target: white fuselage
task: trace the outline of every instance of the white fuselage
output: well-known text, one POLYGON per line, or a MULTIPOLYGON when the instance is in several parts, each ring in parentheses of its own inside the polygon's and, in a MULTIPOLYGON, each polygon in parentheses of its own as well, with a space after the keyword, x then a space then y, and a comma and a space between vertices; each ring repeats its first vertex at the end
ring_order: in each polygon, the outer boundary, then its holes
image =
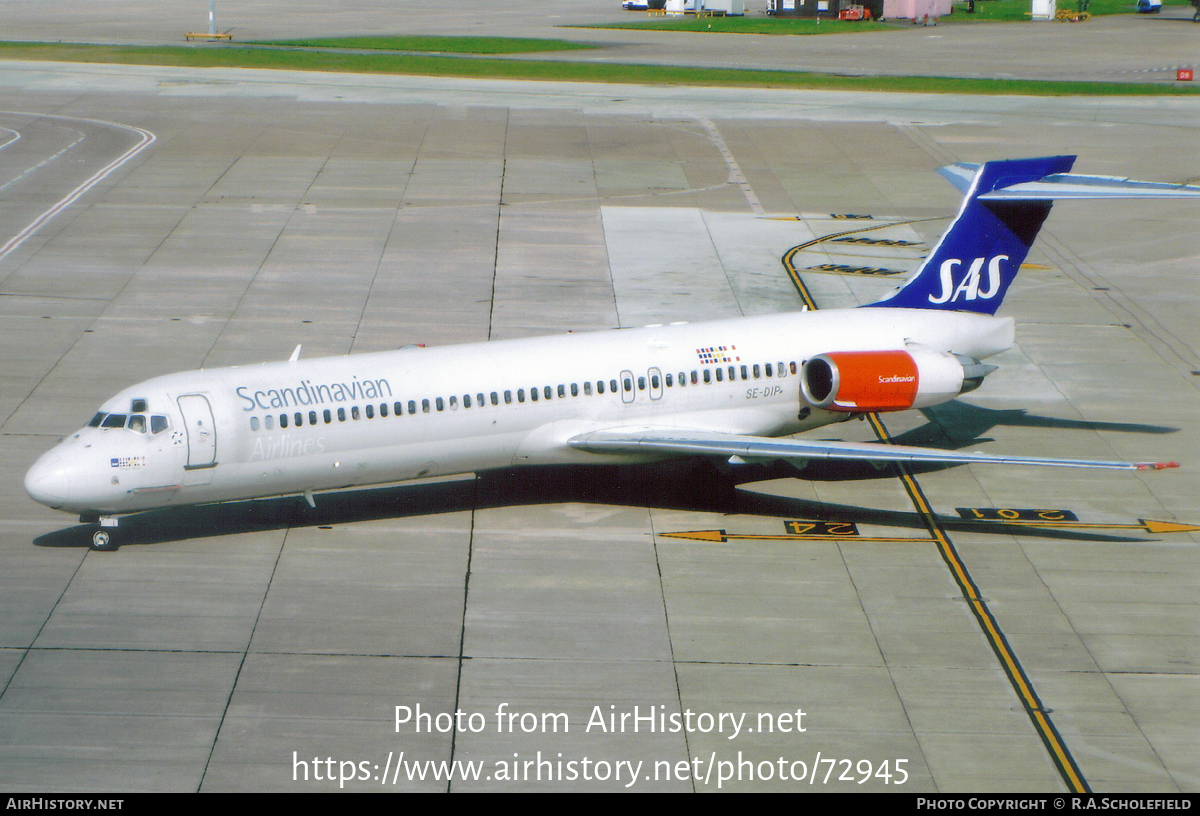
POLYGON ((902 349, 915 345, 984 359, 1012 345, 1012 320, 965 313, 876 308, 809 312, 432 348, 422 348, 179 373, 151 379, 124 390, 101 406, 98 427, 83 427, 41 458, 26 478, 27 491, 40 502, 72 513, 117 514, 159 507, 299 493, 528 464, 620 462, 634 459, 572 449, 565 440, 580 434, 620 426, 675 427, 761 436, 787 435, 846 418, 848 414, 804 408, 797 373, 805 361, 824 352, 902 349))

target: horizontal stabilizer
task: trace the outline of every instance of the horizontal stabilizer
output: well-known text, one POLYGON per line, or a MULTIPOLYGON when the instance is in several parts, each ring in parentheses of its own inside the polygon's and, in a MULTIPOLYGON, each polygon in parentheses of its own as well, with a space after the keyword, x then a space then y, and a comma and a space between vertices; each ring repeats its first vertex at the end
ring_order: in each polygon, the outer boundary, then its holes
MULTIPOLYGON (((1187 199, 1200 198, 1200 186, 1140 181, 1124 177, 1059 173, 1044 176, 1041 180, 1022 182, 978 195, 979 200, 1004 201, 1036 201, 1147 198, 1187 199)), ((978 171, 982 165, 973 163, 958 163, 939 168, 938 172, 963 193, 968 193, 978 171)))
POLYGON ((1013 456, 885 444, 832 441, 810 441, 793 438, 776 439, 679 428, 643 428, 620 428, 583 434, 567 440, 570 447, 599 454, 715 455, 747 462, 783 460, 801 464, 809 460, 827 460, 916 463, 996 464, 1127 470, 1154 470, 1177 467, 1177 463, 1140 463, 1013 456))
POLYGON ((1137 181, 1126 178, 1069 174, 1053 174, 1038 181, 1022 183, 996 190, 979 196, 980 200, 996 201, 1083 200, 1141 198, 1200 199, 1200 187, 1178 184, 1137 181))
POLYGON ((895 292, 867 306, 962 311, 995 314, 1056 200, 1139 199, 1200 199, 1200 186, 1137 181, 1122 177, 1070 174, 1075 156, 1050 156, 1037 158, 993 161, 981 164, 960 163, 941 168, 939 172, 965 195, 958 215, 914 274, 895 292))

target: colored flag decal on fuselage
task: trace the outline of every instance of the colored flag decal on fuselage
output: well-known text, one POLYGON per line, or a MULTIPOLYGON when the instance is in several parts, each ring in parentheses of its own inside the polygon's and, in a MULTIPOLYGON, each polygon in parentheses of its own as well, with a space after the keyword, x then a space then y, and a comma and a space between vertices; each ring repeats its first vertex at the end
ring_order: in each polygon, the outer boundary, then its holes
POLYGON ((740 356, 732 355, 736 350, 736 346, 719 346, 700 348, 696 350, 701 363, 706 365, 722 363, 731 363, 740 361, 740 356))

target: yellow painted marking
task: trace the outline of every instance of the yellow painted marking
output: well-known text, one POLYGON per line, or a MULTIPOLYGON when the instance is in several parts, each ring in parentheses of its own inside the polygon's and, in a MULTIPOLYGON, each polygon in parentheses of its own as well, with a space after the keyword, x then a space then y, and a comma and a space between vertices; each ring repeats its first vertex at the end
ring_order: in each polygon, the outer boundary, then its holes
MULTIPOLYGON (((1049 749, 1057 767, 1072 792, 1091 792, 1087 784, 1057 730, 1047 715, 1040 700, 956 550, 931 508, 918 483, 903 465, 897 465, 902 483, 933 536, 944 561, 949 567, 992 648, 1037 730, 1044 744, 1049 749)), ((892 439, 876 413, 870 413, 866 417, 880 441, 889 443, 892 439)))
MULTIPOLYGON (((822 542, 835 541, 856 541, 876 543, 933 543, 943 547, 949 545, 948 540, 935 536, 930 538, 863 536, 857 533, 804 532, 807 525, 816 530, 821 523, 792 522, 786 524, 797 532, 780 534, 730 534, 722 529, 659 533, 658 537, 721 543, 736 540, 765 540, 822 542)), ((1155 534, 1200 531, 1200 526, 1142 519, 1140 524, 1097 524, 1078 522, 1055 522, 1020 520, 983 520, 982 523, 1054 528, 1122 529, 1141 530, 1155 534)), ((959 583, 974 588, 964 569, 955 573, 959 583)), ((977 593, 966 597, 973 602, 982 602, 977 593)), ((957 524, 971 519, 951 519, 957 524)))
POLYGON ((879 267, 859 266, 831 263, 826 263, 808 267, 802 271, 823 274, 828 274, 875 277, 887 277, 904 274, 904 270, 891 269, 879 267))
POLYGON ((1061 529, 1098 529, 1121 530, 1139 530, 1152 534, 1161 534, 1200 531, 1200 526, 1172 522, 1140 519, 1138 524, 1118 524, 1065 521, 1049 521, 994 519, 955 519, 956 522, 963 522, 1033 527, 1041 527, 1061 529))
POLYGON ((1071 529, 1094 529, 1139 530, 1152 534, 1162 534, 1200 531, 1200 526, 1170 521, 1139 519, 1137 524, 1091 522, 1081 522, 1073 511, 1060 509, 1012 508, 957 508, 960 515, 959 519, 953 519, 955 523, 968 522, 995 523, 1006 525, 1071 529))
POLYGON ((853 522, 848 522, 821 520, 789 520, 784 522, 785 531, 793 535, 823 534, 830 535, 839 535, 849 537, 859 536, 857 525, 853 522))
POLYGON ((722 530, 702 530, 695 531, 668 533, 659 533, 658 537, 721 543, 736 540, 765 540, 807 542, 828 542, 832 541, 851 542, 912 543, 923 544, 936 543, 933 539, 925 538, 891 537, 875 537, 840 534, 729 534, 722 530))
POLYGON ((1200 531, 1200 526, 1170 522, 1145 519, 1140 519, 1140 524, 1148 533, 1157 534, 1181 532, 1191 532, 1200 531))
MULTIPOLYGON (((994 652, 1066 784, 1072 792, 1091 793, 1090 788, 1054 725, 1046 713, 1029 680, 969 574, 965 566, 916 481, 903 464, 893 463, 910 498, 924 522, 994 652)), ((814 239, 791 249, 783 257, 783 264, 802 299, 811 311, 818 308, 792 261, 796 254, 806 248, 830 239, 881 228, 874 226, 814 239)), ((877 414, 871 413, 866 416, 880 442, 890 442, 891 438, 877 414)))

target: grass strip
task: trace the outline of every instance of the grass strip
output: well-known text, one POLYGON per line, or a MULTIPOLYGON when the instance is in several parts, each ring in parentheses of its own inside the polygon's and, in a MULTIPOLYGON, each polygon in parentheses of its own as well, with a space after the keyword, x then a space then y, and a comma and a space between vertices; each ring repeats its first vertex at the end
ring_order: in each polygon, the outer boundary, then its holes
MULTIPOLYGON (((940 19, 946 22, 967 23, 1031 21, 1029 0, 976 0, 974 13, 968 13, 968 2, 956 0, 953 5, 954 14, 940 19)), ((1058 10, 1081 11, 1080 5, 1085 5, 1092 16, 1105 16, 1119 14, 1136 14, 1136 3, 1129 0, 1088 0, 1083 4, 1076 0, 1061 0, 1057 5, 1058 10)), ((1189 0, 1163 0, 1163 6, 1190 6, 1189 0)))
POLYGON ((799 36, 829 34, 883 32, 895 30, 896 26, 882 25, 873 21, 841 21, 834 19, 821 20, 784 17, 711 17, 699 18, 693 15, 682 17, 667 18, 655 16, 645 20, 590 24, 570 27, 608 29, 670 31, 701 33, 792 35, 799 36))
POLYGON ((128 46, 0 42, 0 59, 191 67, 218 67, 528 80, 695 86, 713 86, 860 91, 1048 96, 1131 96, 1196 95, 1200 88, 1171 84, 1001 80, 940 77, 845 76, 803 72, 535 60, 413 55, 367 54, 257 48, 231 48, 227 45, 181 46, 128 46))
MULTIPOLYGON (((644 16, 636 15, 636 19, 607 23, 590 24, 570 27, 609 29, 784 35, 803 35, 886 32, 911 25, 906 18, 893 19, 882 25, 876 21, 841 21, 833 19, 817 20, 775 16, 709 17, 701 18, 691 14, 681 17, 644 16)), ((974 13, 969 13, 967 0, 955 0, 952 14, 939 18, 938 23, 1031 22, 1029 0, 976 0, 974 13)), ((1136 3, 1129 0, 1086 0, 1090 15, 1136 14, 1136 3)), ((1060 0, 1057 8, 1074 11, 1080 6, 1080 0, 1060 0)), ((1163 0, 1163 6, 1190 6, 1190 0, 1163 0)))
POLYGON ((247 44, 292 47, 344 49, 475 54, 509 54, 591 49, 593 45, 557 39, 432 36, 418 35, 398 36, 374 36, 251 41, 247 44))

